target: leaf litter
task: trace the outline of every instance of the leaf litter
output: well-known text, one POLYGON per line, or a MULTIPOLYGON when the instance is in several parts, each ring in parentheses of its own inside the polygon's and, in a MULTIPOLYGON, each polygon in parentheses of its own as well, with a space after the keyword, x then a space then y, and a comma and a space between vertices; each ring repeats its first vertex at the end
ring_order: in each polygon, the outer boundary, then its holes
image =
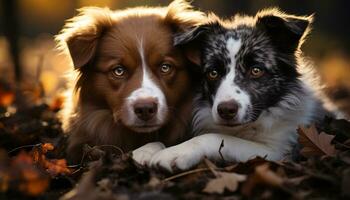
POLYGON ((350 199, 350 122, 346 120, 339 120, 327 118, 318 126, 302 126, 298 127, 300 151, 296 151, 296 160, 272 162, 260 157, 255 158, 243 163, 213 163, 206 159, 193 169, 177 174, 170 174, 141 167, 135 164, 128 152, 123 152, 114 146, 99 146, 93 147, 86 145, 81 163, 71 166, 65 161, 66 136, 63 132, 57 114, 62 105, 62 100, 59 96, 48 105, 36 91, 31 99, 36 99, 31 103, 16 102, 17 95, 12 90, 4 89, 0 86, 0 199, 60 199, 64 200, 79 199, 91 200, 118 199, 266 199, 350 199))

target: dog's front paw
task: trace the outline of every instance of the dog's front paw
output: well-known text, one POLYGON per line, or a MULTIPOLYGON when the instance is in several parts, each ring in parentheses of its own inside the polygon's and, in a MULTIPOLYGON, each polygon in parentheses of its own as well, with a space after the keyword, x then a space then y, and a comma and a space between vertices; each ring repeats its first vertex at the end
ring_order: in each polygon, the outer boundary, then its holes
POLYGON ((202 151, 198 148, 197 150, 194 144, 193 146, 190 142, 188 143, 183 143, 160 151, 154 155, 151 161, 150 166, 154 168, 160 169, 164 169, 170 172, 181 170, 181 171, 186 170, 194 166, 200 162, 204 156, 202 151))
POLYGON ((132 157, 135 162, 143 166, 149 166, 152 156, 153 156, 158 152, 165 148, 164 144, 160 142, 151 142, 153 143, 149 143, 141 147, 140 147, 132 152, 132 157))

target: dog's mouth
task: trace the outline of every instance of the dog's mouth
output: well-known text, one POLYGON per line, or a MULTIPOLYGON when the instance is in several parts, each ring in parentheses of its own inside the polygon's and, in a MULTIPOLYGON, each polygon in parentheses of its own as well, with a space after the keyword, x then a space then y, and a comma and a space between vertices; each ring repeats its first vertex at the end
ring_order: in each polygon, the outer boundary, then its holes
POLYGON ((220 126, 222 126, 235 127, 245 125, 251 123, 251 121, 243 122, 232 121, 228 121, 224 120, 226 121, 220 121, 216 123, 220 126))
POLYGON ((228 120, 220 119, 217 121, 216 122, 218 125, 223 126, 233 127, 242 126, 252 123, 254 123, 258 118, 258 116, 253 117, 249 117, 249 115, 248 115, 241 120, 234 119, 232 120, 228 120))
POLYGON ((146 124, 144 125, 139 125, 129 126, 130 129, 136 132, 141 133, 147 133, 154 132, 160 129, 161 127, 161 125, 156 124, 154 125, 146 124))

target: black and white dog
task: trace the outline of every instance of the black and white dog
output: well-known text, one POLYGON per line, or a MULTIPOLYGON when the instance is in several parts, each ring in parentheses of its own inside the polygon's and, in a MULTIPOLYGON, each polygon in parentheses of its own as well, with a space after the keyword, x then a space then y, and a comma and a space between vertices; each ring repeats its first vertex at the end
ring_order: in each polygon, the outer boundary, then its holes
POLYGON ((139 160, 143 164, 164 168, 171 171, 175 168, 182 170, 188 169, 198 163, 205 157, 215 160, 236 161, 244 161, 259 156, 272 160, 280 160, 290 153, 297 140, 296 130, 299 125, 319 122, 326 115, 334 115, 336 111, 335 107, 327 102, 320 89, 317 78, 312 71, 310 64, 302 55, 300 47, 309 31, 313 16, 302 17, 285 14, 276 9, 270 9, 259 12, 255 17, 237 16, 232 21, 224 21, 213 15, 210 16, 210 22, 197 27, 190 31, 177 36, 174 45, 181 46, 187 51, 188 57, 202 68, 203 76, 203 88, 197 100, 193 121, 193 130, 198 136, 178 145, 155 152, 151 150, 155 144, 149 144, 135 152, 140 156, 140 152, 148 149, 149 155, 139 160))

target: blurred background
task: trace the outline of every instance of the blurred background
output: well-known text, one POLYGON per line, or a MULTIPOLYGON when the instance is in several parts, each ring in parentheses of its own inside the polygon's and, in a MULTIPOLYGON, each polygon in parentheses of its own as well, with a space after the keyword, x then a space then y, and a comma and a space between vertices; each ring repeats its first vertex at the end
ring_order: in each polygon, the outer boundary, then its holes
MULTIPOLYGON (((137 6, 166 6, 170 0, 1 0, 0 7, 0 97, 0 106, 11 103, 13 98, 7 93, 15 87, 20 88, 38 96, 45 96, 49 101, 56 97, 65 87, 64 73, 69 67, 66 60, 54 50, 55 45, 53 38, 63 26, 65 20, 71 18, 77 13, 76 9, 85 6, 105 6, 115 9, 137 6)), ((350 113, 350 26, 349 22, 350 16, 350 1, 344 0, 327 1, 311 0, 298 1, 290 0, 194 0, 192 5, 203 11, 212 11, 222 17, 226 18, 238 13, 253 15, 259 10, 273 6, 292 14, 305 15, 315 14, 315 20, 312 33, 303 47, 305 54, 313 59, 320 74, 326 86, 325 91, 344 110, 350 113)))

